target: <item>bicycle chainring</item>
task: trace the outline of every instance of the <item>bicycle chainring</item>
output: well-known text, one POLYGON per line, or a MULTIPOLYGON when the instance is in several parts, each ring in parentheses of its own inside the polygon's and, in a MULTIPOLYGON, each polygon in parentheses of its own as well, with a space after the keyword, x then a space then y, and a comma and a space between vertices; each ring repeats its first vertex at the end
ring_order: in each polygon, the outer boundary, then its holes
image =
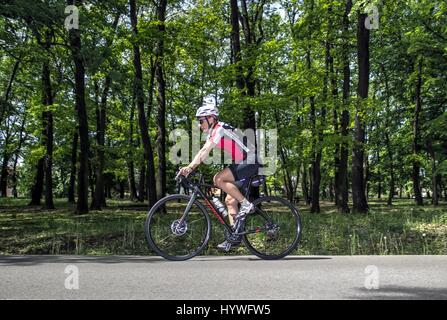
POLYGON ((237 244, 241 242, 242 236, 240 235, 236 235, 231 233, 226 229, 225 229, 224 233, 225 237, 225 241, 226 240, 232 244, 237 244))

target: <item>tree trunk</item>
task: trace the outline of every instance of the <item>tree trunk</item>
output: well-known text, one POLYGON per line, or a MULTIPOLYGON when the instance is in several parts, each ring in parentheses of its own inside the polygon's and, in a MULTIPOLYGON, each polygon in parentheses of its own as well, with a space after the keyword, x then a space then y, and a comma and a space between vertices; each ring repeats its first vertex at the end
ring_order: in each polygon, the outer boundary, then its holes
MULTIPOLYGON (((79 163, 77 191, 78 197, 77 201, 76 214, 81 214, 88 213, 89 208, 88 203, 88 186, 89 188, 88 173, 89 147, 88 124, 87 112, 85 100, 85 71, 81 47, 80 31, 76 29, 72 29, 69 31, 70 43, 70 47, 75 67, 75 94, 76 106, 79 130, 80 146, 79 163)), ((76 5, 80 6, 82 4, 82 0, 68 0, 68 5, 76 5)))
POLYGON ((439 205, 438 181, 437 169, 436 158, 436 153, 433 148, 431 140, 430 139, 427 143, 427 148, 431 157, 432 171, 432 195, 433 193, 432 200, 432 204, 435 205, 439 205))
POLYGON ((24 142, 26 138, 26 133, 24 137, 24 132, 26 120, 26 113, 24 113, 20 129, 19 138, 19 143, 16 149, 15 154, 15 158, 13 167, 13 171, 11 180, 12 180, 13 193, 13 197, 16 198, 18 197, 17 186, 17 170, 16 172, 19 157, 23 142, 24 142))
POLYGON ((231 18, 231 38, 232 56, 233 62, 235 66, 236 72, 236 85, 237 89, 242 90, 244 89, 244 83, 242 67, 241 63, 242 61, 240 39, 239 17, 238 0, 230 0, 231 18))
MULTIPOLYGON (((149 208, 153 206, 157 200, 156 184, 155 177, 155 170, 153 160, 153 153, 149 135, 148 124, 144 108, 144 100, 142 82, 142 70, 139 45, 135 43, 133 46, 133 61, 135 72, 135 86, 134 86, 138 110, 140 132, 144 150, 144 159, 148 166, 147 185, 149 204, 149 208)), ((136 0, 130 0, 130 14, 133 33, 136 39, 138 34, 137 23, 137 15, 136 0)))
POLYGON ((301 160, 297 161, 296 174, 296 178, 295 183, 293 187, 293 197, 294 203, 299 203, 299 196, 297 192, 300 176, 301 160))
POLYGON ((21 61, 17 60, 14 64, 12 72, 10 77, 8 83, 3 99, 3 101, 0 100, 1 113, 0 114, 0 123, 4 122, 3 121, 3 118, 6 112, 8 111, 9 97, 12 91, 13 83, 17 73, 19 65, 21 61))
POLYGON ((35 178, 34 183, 31 189, 31 202, 27 205, 31 206, 36 205, 40 205, 41 203, 41 199, 43 191, 44 177, 44 158, 40 158, 38 161, 37 166, 37 172, 35 178))
MULTIPOLYGON (((149 155, 149 160, 147 163, 148 168, 146 171, 146 167, 144 164, 142 167, 143 170, 145 181, 141 181, 141 185, 142 187, 141 191, 144 192, 144 187, 148 188, 147 192, 145 195, 140 192, 142 201, 148 198, 148 193, 153 191, 148 187, 153 185, 155 189, 153 190, 154 196, 155 198, 157 195, 157 188, 156 190, 157 183, 155 169, 154 159, 152 146, 150 140, 149 136, 149 146, 148 146, 150 157, 149 155)), ((149 89, 149 94, 147 116, 147 121, 149 124, 153 108, 153 98, 155 87, 156 68, 155 63, 151 57, 150 59, 151 63, 151 67, 149 89)))
MULTIPOLYGON (((250 20, 248 16, 247 6, 245 0, 241 0, 242 10, 242 15, 239 11, 237 0, 230 0, 231 16, 231 21, 232 31, 231 36, 233 59, 236 71, 236 88, 240 90, 243 96, 247 95, 251 97, 255 96, 256 81, 254 78, 254 64, 246 61, 247 70, 245 78, 242 68, 242 54, 240 40, 239 18, 241 20, 245 37, 245 42, 251 54, 253 51, 253 47, 255 44, 255 37, 253 29, 253 26, 250 26, 250 20)), ((243 129, 251 129, 255 130, 256 123, 255 118, 255 114, 250 104, 244 103, 243 110, 244 117, 243 122, 243 129)), ((252 23, 256 23, 256 21, 251 21, 252 23)))
POLYGON ((129 161, 128 164, 128 180, 130 195, 130 199, 131 201, 135 201, 137 198, 137 193, 135 179, 135 174, 134 165, 133 161, 129 161))
POLYGON ((91 197, 93 198, 95 193, 95 178, 96 174, 93 170, 92 161, 93 160, 89 159, 88 164, 88 174, 89 188, 91 193, 91 197))
MULTIPOLYGON (((104 183, 105 152, 105 142, 106 122, 107 118, 106 114, 107 104, 107 100, 111 82, 111 77, 110 73, 106 75, 103 91, 101 98, 101 102, 96 101, 97 111, 97 130, 96 134, 97 152, 96 177, 95 186, 95 191, 92 198, 91 208, 95 210, 101 210, 102 207, 106 207, 106 203, 104 183)), ((115 16, 112 29, 116 30, 119 21, 120 13, 117 13, 115 16)), ((113 43, 113 38, 106 38, 106 43, 107 47, 111 47, 113 43)))
POLYGON ((317 152, 315 159, 312 165, 312 191, 311 196, 312 202, 311 209, 311 213, 319 213, 320 211, 320 206, 319 202, 320 198, 320 194, 321 170, 321 160, 322 156, 321 152, 317 152))
POLYGON ((9 174, 8 169, 8 164, 10 157, 10 155, 8 151, 9 147, 10 131, 11 128, 9 124, 9 121, 7 121, 7 126, 5 135, 5 139, 3 145, 4 150, 3 151, 3 159, 1 168, 0 187, 0 192, 2 197, 7 197, 8 177, 9 174))
MULTIPOLYGON (((55 209, 53 199, 53 192, 52 169, 53 147, 53 116, 52 111, 47 109, 43 114, 44 126, 44 132, 43 139, 46 147, 46 151, 44 164, 45 170, 45 201, 44 208, 50 210, 55 209)), ((43 93, 43 105, 47 107, 53 105, 53 96, 51 84, 50 71, 49 67, 48 62, 44 62, 43 65, 42 77, 43 93)))
MULTIPOLYGON (((256 24, 259 17, 259 12, 262 12, 262 3, 258 8, 258 15, 251 17, 254 19, 249 19, 248 14, 246 0, 241 0, 242 10, 242 15, 239 11, 237 0, 230 0, 231 24, 231 42, 232 62, 235 67, 235 81, 236 87, 240 92, 242 96, 247 96, 254 97, 256 93, 256 81, 254 77, 255 64, 248 61, 243 61, 247 68, 247 71, 245 77, 242 67, 242 54, 240 38, 240 33, 239 20, 241 20, 245 37, 245 41, 249 55, 253 53, 254 46, 258 45, 254 32, 253 27, 254 24, 256 24), (250 25, 250 21, 253 25, 251 27, 250 25)), ((243 129, 251 129, 256 133, 256 120, 255 113, 251 105, 244 100, 243 111, 243 129)), ((258 198, 260 193, 259 187, 253 187, 250 191, 252 199, 258 198)), ((256 147, 256 137, 253 143, 256 147)), ((251 57, 252 61, 254 61, 255 57, 251 57)))
MULTIPOLYGON (((293 202, 293 187, 291 178, 289 173, 285 168, 284 171, 284 181, 286 189, 287 195, 287 199, 291 202, 293 202)), ((286 156, 285 156, 283 148, 280 146, 280 152, 281 160, 284 167, 286 164, 286 156)))
POLYGON ((5 147, 4 149, 2 165, 1 169, 0 188, 1 197, 7 197, 8 177, 9 174, 8 171, 9 153, 8 155, 7 148, 8 146, 5 142, 5 147))
POLYGON ((385 142, 389 164, 389 173, 390 177, 389 192, 387 201, 387 205, 392 205, 392 201, 394 197, 395 187, 395 182, 394 165, 393 160, 394 162, 390 137, 388 131, 390 127, 388 113, 391 107, 390 104, 390 99, 389 84, 387 72, 385 66, 381 62, 380 67, 384 77, 385 91, 387 111, 385 118, 385 125, 386 127, 384 131, 385 138, 385 142))
POLYGON ((163 73, 164 43, 165 24, 165 19, 167 3, 167 0, 159 0, 157 8, 158 30, 158 35, 159 37, 156 44, 156 51, 155 70, 158 87, 158 93, 157 97, 158 107, 158 114, 157 118, 158 132, 157 146, 158 162, 157 187, 157 199, 160 199, 166 195, 166 159, 165 155, 166 139, 166 99, 165 95, 166 85, 163 73))
POLYGON ((362 213, 366 213, 368 210, 368 206, 365 191, 366 184, 364 174, 364 160, 365 126, 363 113, 365 109, 365 101, 368 97, 369 81, 369 31, 365 26, 365 20, 367 15, 359 12, 358 11, 358 18, 357 43, 357 51, 359 70, 359 76, 357 93, 358 97, 357 110, 355 120, 355 136, 353 149, 352 172, 352 182, 353 204, 354 211, 362 213))
POLYGON ((96 210, 100 210, 104 207, 106 207, 106 201, 104 191, 104 178, 105 156, 105 142, 106 120, 106 116, 107 100, 109 89, 110 89, 111 79, 110 75, 107 75, 105 79, 103 91, 100 104, 98 111, 97 132, 96 136, 97 148, 96 178, 94 195, 92 199, 91 209, 96 210))
MULTIPOLYGON (((311 95, 310 100, 310 115, 312 127, 312 144, 311 151, 312 149, 311 172, 312 181, 311 190, 311 213, 320 213, 319 198, 319 193, 321 177, 321 159, 322 155, 319 143, 320 143, 319 129, 317 129, 317 124, 315 102, 315 97, 311 95)), ((311 71, 311 66, 310 49, 309 47, 306 57, 308 70, 311 71)))
MULTIPOLYGON (((331 185, 333 188, 334 193, 333 198, 331 195, 331 201, 335 200, 335 205, 338 207, 340 203, 339 199, 341 198, 339 185, 340 183, 339 173, 340 169, 340 143, 336 143, 334 153, 334 183, 331 179, 331 185)), ((336 106, 334 106, 333 115, 333 119, 334 133, 336 136, 340 136, 340 132, 338 124, 339 123, 338 114, 336 106)), ((333 73, 333 64, 331 64, 331 73, 333 73)), ((335 95, 334 100, 336 104, 337 99, 335 95)), ((336 89, 336 82, 335 84, 335 91, 336 89)))
POLYGON ((76 129, 75 134, 74 132, 72 142, 71 161, 71 165, 70 176, 68 192, 68 202, 71 203, 75 203, 75 193, 76 171, 77 155, 78 143, 78 129, 76 129))
POLYGON ((364 181, 365 189, 366 199, 369 199, 369 195, 370 185, 369 180, 370 182, 370 165, 369 160, 367 152, 364 156, 364 165, 365 163, 364 170, 365 174, 364 175, 364 181))
POLYGON ((419 154, 420 150, 419 141, 420 130, 419 125, 420 114, 422 110, 421 97, 422 75, 422 57, 418 61, 416 89, 415 94, 415 106, 413 128, 413 155, 414 157, 412 167, 412 172, 413 188, 415 195, 415 200, 417 205, 423 205, 420 183, 420 177, 419 173, 420 169, 420 163, 416 158, 419 154))
POLYGON ((393 155, 390 140, 388 133, 389 132, 385 132, 385 141, 387 149, 388 158, 390 163, 390 170, 389 168, 390 179, 389 192, 388 196, 387 205, 392 205, 392 201, 394 197, 395 185, 394 165, 393 164, 393 155))
MULTIPOLYGON (((130 150, 127 155, 128 159, 127 161, 128 169, 128 179, 130 194, 130 199, 133 201, 137 199, 137 193, 135 181, 135 177, 134 162, 132 158, 132 153, 130 150)), ((130 113, 130 119, 129 140, 129 144, 133 150, 134 147, 133 134, 135 103, 134 99, 133 98, 130 113)))
POLYGON ((140 172, 138 190, 138 201, 143 202, 144 202, 145 196, 145 188, 146 172, 146 168, 144 164, 145 163, 143 163, 140 168, 140 172))
POLYGON ((334 200, 334 186, 333 179, 330 179, 328 188, 329 194, 329 199, 332 203, 334 200))
MULTIPOLYGON (((8 169, 8 164, 11 155, 8 152, 8 147, 10 135, 10 130, 9 123, 7 130, 3 147, 4 147, 4 151, 1 171, 0 174, 0 197, 7 197, 8 179, 9 174, 8 169)), ((8 83, 3 99, 0 99, 0 105, 1 109, 0 118, 0 125, 3 121, 4 114, 7 114, 9 103, 9 98, 12 91, 13 83, 17 74, 19 65, 21 61, 20 59, 22 55, 20 55, 19 59, 15 61, 11 75, 9 79, 8 83)), ((15 179, 15 170, 16 162, 14 168, 13 179, 15 179)), ((13 181, 13 186, 16 186, 16 181, 13 181)), ((17 156, 16 159, 17 162, 17 156)))
MULTIPOLYGON (((293 187, 291 178, 289 173, 286 169, 287 164, 286 160, 287 158, 284 150, 280 141, 279 143, 280 160, 283 168, 284 184, 286 191, 287 195, 286 195, 288 200, 292 202, 293 202, 293 187)), ((280 122, 279 115, 276 109, 275 108, 274 116, 275 116, 276 127, 280 129, 280 122)))
MULTIPOLYGON (((340 133, 339 127, 338 100, 337 76, 334 70, 334 58, 332 54, 332 50, 334 41, 334 36, 329 32, 333 32, 333 10, 331 5, 328 9, 328 13, 329 21, 327 34, 326 49, 326 60, 328 71, 328 77, 327 81, 330 81, 332 102, 333 110, 333 120, 334 134, 339 137, 340 133)), ((334 150, 334 180, 332 179, 330 180, 329 189, 329 196, 331 202, 335 200, 335 204, 338 208, 339 204, 339 181, 340 159, 340 143, 336 142, 334 150)))
MULTIPOLYGON (((381 199, 382 193, 382 183, 381 185, 382 178, 380 168, 379 166, 378 172, 378 192, 377 190, 378 195, 378 199, 381 199)), ((380 157, 379 150, 377 150, 376 153, 377 157, 377 161, 378 165, 380 164, 380 157)))
POLYGON ((120 199, 124 199, 125 193, 125 185, 124 180, 120 180, 119 182, 120 192, 120 199))
MULTIPOLYGON (((8 169, 8 164, 10 156, 8 152, 8 145, 10 136, 9 125, 8 127, 4 143, 4 150, 2 166, 0 174, 1 174, 0 181, 0 197, 7 197, 7 193, 8 177, 9 174, 8 169)), ((9 98, 12 91, 13 83, 18 71, 18 68, 21 61, 19 59, 14 63, 12 72, 10 77, 8 83, 3 99, 0 99, 1 114, 0 115, 0 125, 3 121, 3 117, 8 110, 9 102, 9 98)))
POLYGON ((348 172, 349 150, 348 139, 349 133, 348 129, 350 121, 349 109, 350 97, 350 80, 351 74, 349 62, 349 16, 352 6, 352 1, 348 0, 346 3, 345 10, 343 17, 342 33, 343 35, 342 56, 343 70, 343 92, 342 96, 343 102, 343 108, 340 121, 340 132, 341 136, 340 151, 340 161, 338 175, 338 180, 337 182, 339 191, 337 200, 339 211, 343 213, 349 213, 350 211, 348 203, 349 194, 348 185, 348 172))
POLYGON ((302 184, 302 188, 303 196, 304 200, 307 205, 310 205, 310 201, 308 189, 307 167, 307 166, 303 161, 303 165, 302 184))

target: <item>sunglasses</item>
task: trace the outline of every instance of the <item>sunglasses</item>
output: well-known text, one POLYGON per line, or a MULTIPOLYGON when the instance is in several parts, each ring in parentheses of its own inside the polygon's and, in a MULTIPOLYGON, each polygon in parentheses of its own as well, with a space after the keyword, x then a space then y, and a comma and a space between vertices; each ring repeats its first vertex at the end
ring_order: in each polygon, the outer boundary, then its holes
POLYGON ((198 119, 199 123, 201 124, 206 121, 206 118, 201 118, 203 119, 198 119))

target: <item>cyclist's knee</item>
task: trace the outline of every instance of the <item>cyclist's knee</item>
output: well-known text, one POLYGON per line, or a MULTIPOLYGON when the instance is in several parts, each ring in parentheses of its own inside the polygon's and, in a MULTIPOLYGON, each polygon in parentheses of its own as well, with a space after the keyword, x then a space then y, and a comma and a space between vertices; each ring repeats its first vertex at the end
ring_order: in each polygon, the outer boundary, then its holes
POLYGON ((213 177, 213 181, 214 185, 219 186, 223 181, 222 177, 220 173, 217 174, 213 177))

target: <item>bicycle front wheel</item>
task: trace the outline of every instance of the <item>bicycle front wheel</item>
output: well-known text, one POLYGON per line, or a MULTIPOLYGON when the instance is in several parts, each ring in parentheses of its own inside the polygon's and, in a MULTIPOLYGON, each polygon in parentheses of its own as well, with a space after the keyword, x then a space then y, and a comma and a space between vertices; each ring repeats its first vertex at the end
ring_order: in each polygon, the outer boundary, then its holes
POLYGON ((179 261, 189 259, 195 256, 201 252, 209 241, 211 229, 211 224, 209 216, 205 208, 199 201, 195 200, 186 215, 182 222, 182 218, 192 197, 185 195, 172 195, 159 200, 151 209, 148 214, 145 224, 145 232, 149 246, 159 255, 169 260, 179 261))
POLYGON ((252 253, 263 259, 280 259, 291 253, 298 245, 301 234, 301 220, 297 210, 289 201, 278 197, 271 196, 267 196, 256 199, 253 203, 256 207, 256 211, 247 215, 245 223, 245 234, 243 238, 246 246, 252 253))

